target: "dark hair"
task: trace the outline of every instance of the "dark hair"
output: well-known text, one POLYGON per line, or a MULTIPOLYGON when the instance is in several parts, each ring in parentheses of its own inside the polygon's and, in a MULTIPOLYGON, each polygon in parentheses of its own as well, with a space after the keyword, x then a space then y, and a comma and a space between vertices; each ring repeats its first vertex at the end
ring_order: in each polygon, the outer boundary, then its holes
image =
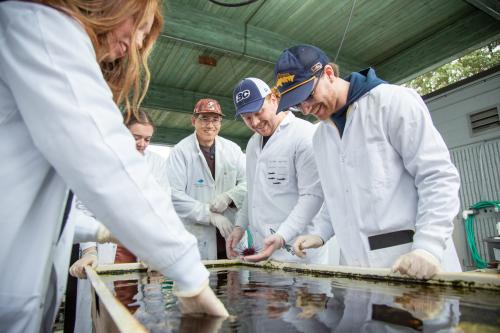
POLYGON ((129 114, 125 116, 124 125, 128 128, 135 124, 148 125, 152 126, 154 131, 156 130, 156 127, 150 115, 145 111, 141 109, 139 109, 137 116, 134 114, 129 114))

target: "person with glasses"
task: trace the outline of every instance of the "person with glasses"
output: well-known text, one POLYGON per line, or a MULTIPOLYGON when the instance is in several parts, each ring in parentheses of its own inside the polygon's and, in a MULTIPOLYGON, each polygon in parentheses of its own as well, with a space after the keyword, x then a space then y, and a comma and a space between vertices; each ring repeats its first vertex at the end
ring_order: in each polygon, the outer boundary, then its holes
POLYGON ((260 261, 269 258, 286 262, 305 262, 296 255, 292 247, 295 237, 304 232, 307 226, 317 214, 323 203, 323 195, 312 151, 312 137, 315 129, 312 123, 296 117, 290 112, 277 113, 279 98, 266 83, 257 78, 245 78, 234 87, 233 98, 237 113, 254 133, 247 145, 247 174, 248 190, 246 199, 237 220, 237 224, 227 242, 227 252, 232 257, 241 257, 248 261, 260 261), (244 255, 235 250, 247 227, 252 233, 257 253, 244 255))
POLYGON ((226 259, 225 240, 231 233, 237 211, 241 208, 246 191, 245 164, 245 155, 237 144, 218 135, 221 128, 223 114, 220 105, 215 99, 200 99, 195 106, 191 120, 195 132, 182 140, 172 149, 167 162, 168 175, 172 191, 172 199, 176 210, 188 230, 196 236, 202 259, 226 259))
POLYGON ((176 214, 170 199, 155 181, 145 161, 133 146, 133 137, 123 124, 120 106, 128 114, 137 113, 150 81, 147 63, 153 45, 161 32, 163 23, 161 2, 156 0, 133 1, 117 0, 39 0, 35 1, 0 1, 0 171, 0 265, 2 269, 0 280, 0 332, 51 332, 58 307, 58 294, 64 291, 70 252, 64 245, 73 239, 72 225, 67 222, 71 200, 70 189, 125 246, 175 281, 176 291, 185 312, 201 312, 228 317, 227 311, 208 285, 209 273, 200 260, 195 237, 187 232, 176 214))
POLYGON ((458 191, 460 182, 457 170, 452 163, 445 143, 433 124, 429 112, 422 99, 414 90, 389 84, 377 77, 372 68, 353 73, 344 79, 339 77, 338 67, 330 61, 323 51, 311 45, 298 45, 283 51, 275 66, 276 83, 281 95, 279 110, 298 109, 305 115, 312 114, 321 121, 313 140, 313 148, 324 193, 329 218, 317 220, 323 222, 317 234, 299 236, 293 248, 302 257, 305 249, 319 247, 335 233, 341 250, 341 264, 368 267, 392 267, 392 271, 418 278, 430 278, 441 269, 445 271, 462 271, 452 239, 453 220, 459 209, 458 191))

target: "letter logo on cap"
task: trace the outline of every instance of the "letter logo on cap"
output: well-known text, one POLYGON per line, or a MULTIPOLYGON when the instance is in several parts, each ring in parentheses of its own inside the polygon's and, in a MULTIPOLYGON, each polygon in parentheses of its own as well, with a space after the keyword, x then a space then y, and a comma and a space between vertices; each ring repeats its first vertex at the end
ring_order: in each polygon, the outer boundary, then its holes
POLYGON ((240 103, 243 100, 249 97, 250 97, 250 92, 248 89, 240 92, 236 95, 236 103, 240 103))

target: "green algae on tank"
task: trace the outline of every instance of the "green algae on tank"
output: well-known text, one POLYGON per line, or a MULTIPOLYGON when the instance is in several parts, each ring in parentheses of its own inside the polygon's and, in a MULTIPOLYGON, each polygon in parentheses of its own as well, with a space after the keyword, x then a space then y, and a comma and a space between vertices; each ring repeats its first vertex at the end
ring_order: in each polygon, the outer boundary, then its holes
POLYGON ((461 332, 465 327, 496 331, 500 331, 500 293, 483 290, 470 291, 448 287, 435 287, 378 281, 378 282, 317 276, 242 266, 210 269, 210 284, 232 316, 225 320, 199 315, 183 316, 179 311, 176 297, 172 294, 172 282, 157 274, 141 274, 134 282, 128 277, 118 285, 119 276, 115 276, 108 284, 132 315, 152 332, 342 332, 356 332, 360 331, 379 332, 461 332))

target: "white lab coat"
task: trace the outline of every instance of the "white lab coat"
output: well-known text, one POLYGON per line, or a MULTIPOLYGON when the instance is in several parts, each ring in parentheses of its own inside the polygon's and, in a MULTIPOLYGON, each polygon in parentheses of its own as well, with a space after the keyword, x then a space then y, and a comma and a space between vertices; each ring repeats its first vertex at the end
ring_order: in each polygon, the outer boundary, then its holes
POLYGON ((83 28, 66 14, 46 6, 25 2, 0 2, 0 105, 0 187, 4 192, 0 197, 0 265, 2 272, 0 279, 0 332, 37 332, 51 329, 53 314, 57 309, 57 302, 46 302, 48 298, 54 299, 57 286, 54 262, 68 186, 127 247, 178 282, 178 288, 188 291, 199 287, 208 276, 208 272, 202 264, 196 246, 196 239, 186 231, 174 210, 170 199, 154 180, 145 162, 135 148, 132 136, 122 123, 122 116, 112 99, 112 95, 97 64, 92 44, 83 28), (52 304, 43 318, 43 307, 48 303, 52 304))
POLYGON ((335 232, 341 251, 341 263, 353 266, 376 267, 390 267, 399 256, 415 249, 427 250, 440 260, 445 271, 461 271, 460 266, 451 236, 453 228, 452 220, 459 210, 458 192, 460 183, 457 171, 451 162, 446 145, 432 123, 430 115, 420 96, 413 90, 389 84, 382 84, 371 90, 351 105, 347 113, 347 119, 342 139, 332 120, 323 121, 316 131, 313 141, 315 156, 331 223, 323 227, 322 238, 327 239, 335 232), (415 235, 411 243, 370 251, 368 237, 400 230, 415 230, 415 235))
MULTIPOLYGON (((88 332, 92 332, 91 317, 91 290, 89 281, 79 279, 78 282, 76 314, 74 332, 79 333, 88 332)), ((86 209, 84 205, 76 199, 75 207, 72 211, 70 217, 75 221, 76 227, 75 238, 89 240, 85 236, 91 234, 87 231, 91 229, 95 230, 94 235, 97 231, 97 228, 100 223, 96 221, 92 213, 86 209)), ((168 181, 165 159, 157 154, 146 150, 144 155, 148 165, 155 179, 164 190, 170 195, 170 187, 168 181)), ((113 264, 115 260, 117 245, 114 243, 104 243, 87 242, 79 244, 82 251, 92 247, 97 247, 97 259, 98 265, 109 264, 113 264)))
MULTIPOLYGON (((176 211, 184 223, 187 229, 197 237, 198 245, 202 259, 217 259, 216 236, 216 228, 210 224, 209 202, 220 193, 226 192, 232 199, 238 209, 241 207, 246 191, 245 162, 245 156, 238 145, 217 135, 215 141, 215 181, 213 177, 194 133, 179 142, 171 151, 167 161, 168 175, 172 190, 172 200, 176 211)), ((229 208, 223 214, 234 223, 237 209, 229 208)))
MULTIPOLYGON (((254 236, 254 241, 258 250, 263 249, 263 240, 272 234, 271 229, 283 237, 287 245, 292 247, 295 237, 302 233, 320 209, 323 202, 323 195, 312 151, 312 137, 315 129, 313 124, 295 117, 290 111, 277 128, 262 149, 262 136, 256 133, 250 139, 246 148, 248 193, 242 209, 238 217, 237 224, 245 228, 248 224, 254 236)), ((288 262, 297 262, 301 261, 299 257, 292 255, 285 249, 281 249, 274 252, 271 258, 276 260, 288 262)))

